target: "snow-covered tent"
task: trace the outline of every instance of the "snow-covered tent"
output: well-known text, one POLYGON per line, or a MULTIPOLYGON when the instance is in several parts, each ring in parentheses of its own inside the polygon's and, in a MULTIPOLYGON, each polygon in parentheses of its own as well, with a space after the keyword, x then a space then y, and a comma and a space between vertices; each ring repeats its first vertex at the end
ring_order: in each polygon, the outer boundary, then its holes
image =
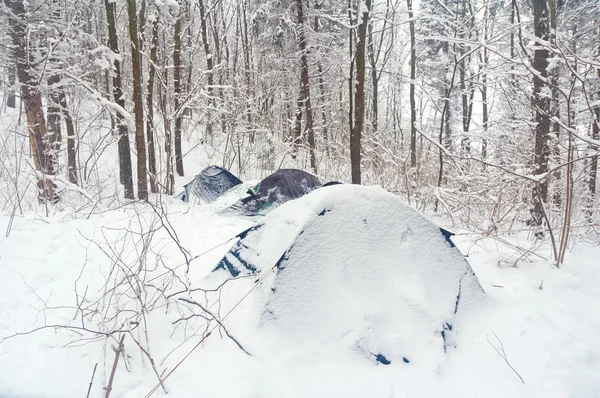
POLYGON ((213 202, 224 193, 243 182, 227 170, 216 165, 212 165, 207 167, 191 181, 184 186, 184 191, 175 197, 187 203, 194 198, 197 200, 199 199, 205 202, 213 202))
POLYGON ((380 188, 351 185, 337 185, 319 189, 297 200, 287 202, 270 213, 256 225, 238 235, 239 239, 219 263, 211 275, 225 274, 229 277, 257 276, 241 279, 239 283, 259 283, 262 294, 256 315, 258 327, 276 332, 294 344, 308 342, 311 346, 338 347, 355 352, 377 363, 406 365, 414 360, 423 362, 440 359, 448 346, 452 346, 458 316, 485 296, 476 277, 464 257, 439 228, 425 217, 404 204, 398 197, 380 188))
POLYGON ((280 169, 275 172, 264 179, 253 188, 248 191, 248 196, 241 199, 228 208, 223 211, 222 214, 238 214, 250 216, 266 213, 281 204, 293 199, 297 199, 322 186, 322 184, 317 177, 304 171, 296 169, 280 169))

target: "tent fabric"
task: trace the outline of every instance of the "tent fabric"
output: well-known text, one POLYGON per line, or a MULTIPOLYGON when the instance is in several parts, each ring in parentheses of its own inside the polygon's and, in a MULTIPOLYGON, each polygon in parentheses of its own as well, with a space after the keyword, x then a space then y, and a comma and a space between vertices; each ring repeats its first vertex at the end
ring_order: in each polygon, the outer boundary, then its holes
POLYGON ((455 335, 461 328, 461 314, 470 312, 485 296, 476 276, 464 257, 449 239, 449 234, 422 215, 403 203, 398 197, 380 188, 354 185, 337 185, 316 190, 297 200, 287 202, 271 212, 252 227, 238 234, 238 240, 218 264, 209 277, 216 281, 235 276, 237 283, 254 284, 261 280, 256 297, 256 325, 274 332, 292 345, 306 342, 311 345, 325 343, 368 358, 376 365, 406 366, 426 362, 434 366, 447 349, 454 346, 455 335))
POLYGON ((322 184, 317 177, 304 171, 296 169, 280 169, 267 177, 248 191, 249 196, 243 198, 222 212, 222 214, 239 214, 249 216, 253 216, 259 214, 264 214, 276 207, 290 200, 299 198, 322 186, 322 184))
POLYGON ((184 186, 184 191, 176 197, 187 203, 194 198, 196 198, 208 203, 213 202, 228 190, 242 183, 242 181, 225 169, 215 165, 212 165, 207 167, 188 184, 184 186))

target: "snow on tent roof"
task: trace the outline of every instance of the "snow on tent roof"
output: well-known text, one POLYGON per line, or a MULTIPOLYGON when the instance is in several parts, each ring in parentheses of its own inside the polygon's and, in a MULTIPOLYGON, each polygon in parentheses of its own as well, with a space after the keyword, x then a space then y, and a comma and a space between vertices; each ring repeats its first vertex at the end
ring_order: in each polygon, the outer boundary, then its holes
POLYGON ((476 277, 462 254, 450 244, 437 226, 425 217, 404 204, 398 197, 379 188, 353 185, 337 185, 319 189, 298 200, 288 202, 272 212, 253 227, 239 235, 239 240, 218 264, 214 271, 229 272, 234 276, 257 275, 255 282, 264 277, 260 290, 265 294, 258 322, 261 328, 268 328, 294 342, 325 343, 329 346, 339 344, 370 359, 375 363, 404 365, 417 359, 421 361, 439 358, 452 343, 456 317, 485 296, 476 277))
POLYGON ((250 216, 268 212, 277 206, 290 200, 299 198, 316 189, 322 186, 322 183, 313 175, 304 171, 296 169, 280 169, 275 172, 264 179, 248 192, 249 196, 242 199, 223 211, 222 214, 240 214, 250 216))
POLYGON ((235 186, 242 184, 242 181, 225 169, 215 165, 211 165, 206 168, 184 187, 184 191, 175 197, 187 203, 193 198, 200 199, 205 202, 213 202, 224 193, 235 186))

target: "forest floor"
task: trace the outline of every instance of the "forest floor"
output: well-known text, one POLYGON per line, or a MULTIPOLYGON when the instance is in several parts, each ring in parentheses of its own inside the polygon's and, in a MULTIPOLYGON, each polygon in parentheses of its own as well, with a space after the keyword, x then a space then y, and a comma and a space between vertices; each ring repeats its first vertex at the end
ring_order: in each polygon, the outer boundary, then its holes
MULTIPOLYGON (((569 252, 562 268, 552 266, 549 259, 533 256, 515 263, 514 250, 496 240, 461 233, 453 238, 468 259, 489 299, 473 313, 467 315, 454 347, 435 366, 423 367, 393 363, 388 367, 353 357, 329 355, 326 346, 282 351, 245 326, 243 305, 227 319, 226 328, 253 354, 249 357, 226 336, 215 332, 194 351, 165 383, 172 397, 443 397, 600 397, 600 342, 597 337, 600 326, 600 248, 579 242, 569 252)), ((99 296, 113 263, 100 248, 114 248, 127 262, 140 254, 124 243, 126 231, 146 228, 155 213, 148 205, 134 204, 75 218, 59 210, 47 217, 31 211, 15 216, 8 236, 0 237, 0 338, 27 332, 45 325, 81 325, 77 304, 84 297, 99 296)), ((105 396, 102 387, 107 384, 118 344, 114 338, 96 338, 85 331, 52 327, 6 339, 0 343, 0 398, 83 397, 87 392, 94 367, 98 363, 90 397, 105 396)), ((216 215, 214 206, 190 206, 170 201, 165 207, 168 219, 184 247, 196 256, 218 245, 253 224, 250 220, 216 215)), ((147 328, 148 345, 160 371, 170 371, 200 340, 201 336, 173 326, 179 314, 165 308, 150 313, 147 328)), ((111 397, 144 397, 158 382, 145 356, 128 337, 125 341, 125 357, 117 367, 111 397)), ((203 279, 231 245, 223 244, 192 262, 189 276, 192 284, 203 279)), ((181 264, 183 255, 166 234, 157 232, 149 249, 170 264, 181 264)), ((526 234, 503 237, 511 242, 527 245, 526 234)), ((2 214, 0 228, 4 233, 11 218, 2 214)), ((143 339, 139 328, 134 335, 143 339)), ((154 396, 164 396, 160 388, 154 396)), ((93 321, 85 325, 93 329, 93 321)))

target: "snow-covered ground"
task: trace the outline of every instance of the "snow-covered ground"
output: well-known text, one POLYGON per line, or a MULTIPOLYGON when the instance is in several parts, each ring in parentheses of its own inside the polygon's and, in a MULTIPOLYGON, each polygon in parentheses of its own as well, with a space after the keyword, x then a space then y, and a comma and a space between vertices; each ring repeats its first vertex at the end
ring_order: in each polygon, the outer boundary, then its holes
MULTIPOLYGON (((165 386, 171 397, 291 398, 322 397, 600 397, 600 269, 600 248, 579 241, 567 255, 566 264, 559 269, 551 266, 547 247, 538 248, 535 255, 519 260, 513 248, 481 235, 459 234, 453 239, 468 260, 487 296, 462 314, 454 336, 455 347, 427 362, 416 351, 407 362, 395 360, 388 366, 327 340, 285 337, 266 328, 257 328, 257 318, 263 307, 260 289, 252 290, 239 306, 234 307, 250 290, 255 279, 227 282, 219 292, 192 291, 191 296, 222 318, 228 331, 251 355, 245 353, 218 328, 199 345, 207 324, 196 307, 176 299, 187 296, 186 288, 217 288, 228 276, 210 272, 236 241, 230 239, 256 222, 248 218, 218 216, 217 211, 234 202, 243 191, 234 192, 209 205, 189 206, 166 197, 152 197, 153 208, 148 204, 111 202, 110 193, 118 187, 114 143, 108 139, 103 156, 91 159, 94 185, 82 191, 90 200, 78 198, 76 187, 67 187, 60 205, 49 209, 36 205, 32 191, 35 181, 24 155, 17 168, 2 169, 0 183, 1 202, 7 204, 0 214, 0 398, 85 397, 96 365, 90 397, 103 397, 113 364, 121 330, 134 329, 125 335, 123 354, 116 370, 111 397, 146 397, 158 381, 147 356, 136 344, 136 340, 153 358, 158 373, 167 378, 165 386), (14 192, 7 197, 16 174, 21 191, 29 187, 20 212, 14 192), (185 293, 167 300, 160 293, 185 293), (139 282, 146 285, 144 293, 139 291, 139 282), (186 276, 186 258, 191 259, 186 276), (144 307, 146 317, 138 317, 144 307)), ((18 137, 4 143, 2 157, 12 150, 27 152, 25 137, 13 134, 15 114, 1 114, 2 137, 18 137)), ((210 150, 202 146, 193 151, 186 163, 190 176, 209 164, 210 150)), ((526 232, 501 238, 524 247, 530 244, 526 232)), ((106 129, 90 129, 89 134, 107 135, 106 129)), ((321 324, 317 318, 302 334, 321 324)), ((86 146, 81 148, 82 161, 86 161, 86 146)), ((377 298, 377 306, 385 307, 385 300, 377 298)), ((378 308, 383 314, 396 308, 378 308)), ((419 344, 429 341, 431 336, 423 336, 419 344)), ((165 396, 160 387, 153 396, 165 396)), ((188 179, 177 180, 180 188, 188 179)))
MULTIPOLYGON (((421 364, 416 359, 408 363, 395 361, 386 366, 329 344, 293 344, 269 332, 259 333, 251 318, 259 291, 255 291, 225 319, 225 327, 252 356, 246 354, 218 328, 167 378, 166 387, 172 397, 506 397, 600 397, 600 343, 596 335, 600 327, 600 248, 580 243, 569 253, 565 266, 558 269, 536 256, 533 262, 519 261, 516 268, 501 260, 512 252, 492 239, 476 240, 467 234, 454 237, 479 279, 488 297, 464 315, 455 337, 456 345, 434 363, 421 364), (502 358, 502 346, 509 364, 502 358)), ((159 275, 164 263, 170 267, 185 263, 182 252, 156 220, 155 211, 147 205, 133 204, 115 210, 105 211, 76 219, 60 211, 43 218, 30 211, 15 217, 9 236, 0 238, 0 337, 6 337, 47 325, 82 326, 78 302, 102 296, 111 267, 110 253, 119 253, 124 263, 134 267, 143 254, 134 250, 135 235, 127 234, 125 230, 148 230, 151 224, 157 229, 148 249, 146 268, 158 267, 146 280, 159 275)), ((115 355, 113 350, 118 344, 114 338, 102 338, 78 329, 47 328, 0 342, 0 397, 85 397, 96 362, 98 366, 90 397, 103 396, 115 355)), ((251 226, 253 220, 215 215, 219 204, 189 207, 178 202, 163 205, 173 230, 192 257, 203 253, 251 226)), ((168 374, 201 339, 204 319, 192 318, 186 329, 172 324, 181 317, 175 307, 161 307, 159 303, 147 317, 147 345, 160 373, 168 374)), ((119 361, 111 397, 144 397, 158 381, 146 357, 133 341, 133 336, 146 346, 146 336, 141 327, 125 338, 125 360, 119 361)), ((190 262, 189 286, 198 286, 231 246, 231 241, 190 262)), ((221 306, 210 309, 224 316, 251 285, 229 283, 223 291, 221 306)), ((111 322, 98 326, 99 319, 113 315, 106 302, 95 305, 99 313, 85 323, 85 328, 110 328, 111 322)), ((122 309, 137 307, 135 296, 119 296, 116 287, 110 300, 122 309)), ((8 215, 0 216, 0 229, 4 231, 9 222, 8 215)), ((164 396, 160 388, 153 396, 164 396)), ((182 276, 184 265, 175 271, 182 276)))

